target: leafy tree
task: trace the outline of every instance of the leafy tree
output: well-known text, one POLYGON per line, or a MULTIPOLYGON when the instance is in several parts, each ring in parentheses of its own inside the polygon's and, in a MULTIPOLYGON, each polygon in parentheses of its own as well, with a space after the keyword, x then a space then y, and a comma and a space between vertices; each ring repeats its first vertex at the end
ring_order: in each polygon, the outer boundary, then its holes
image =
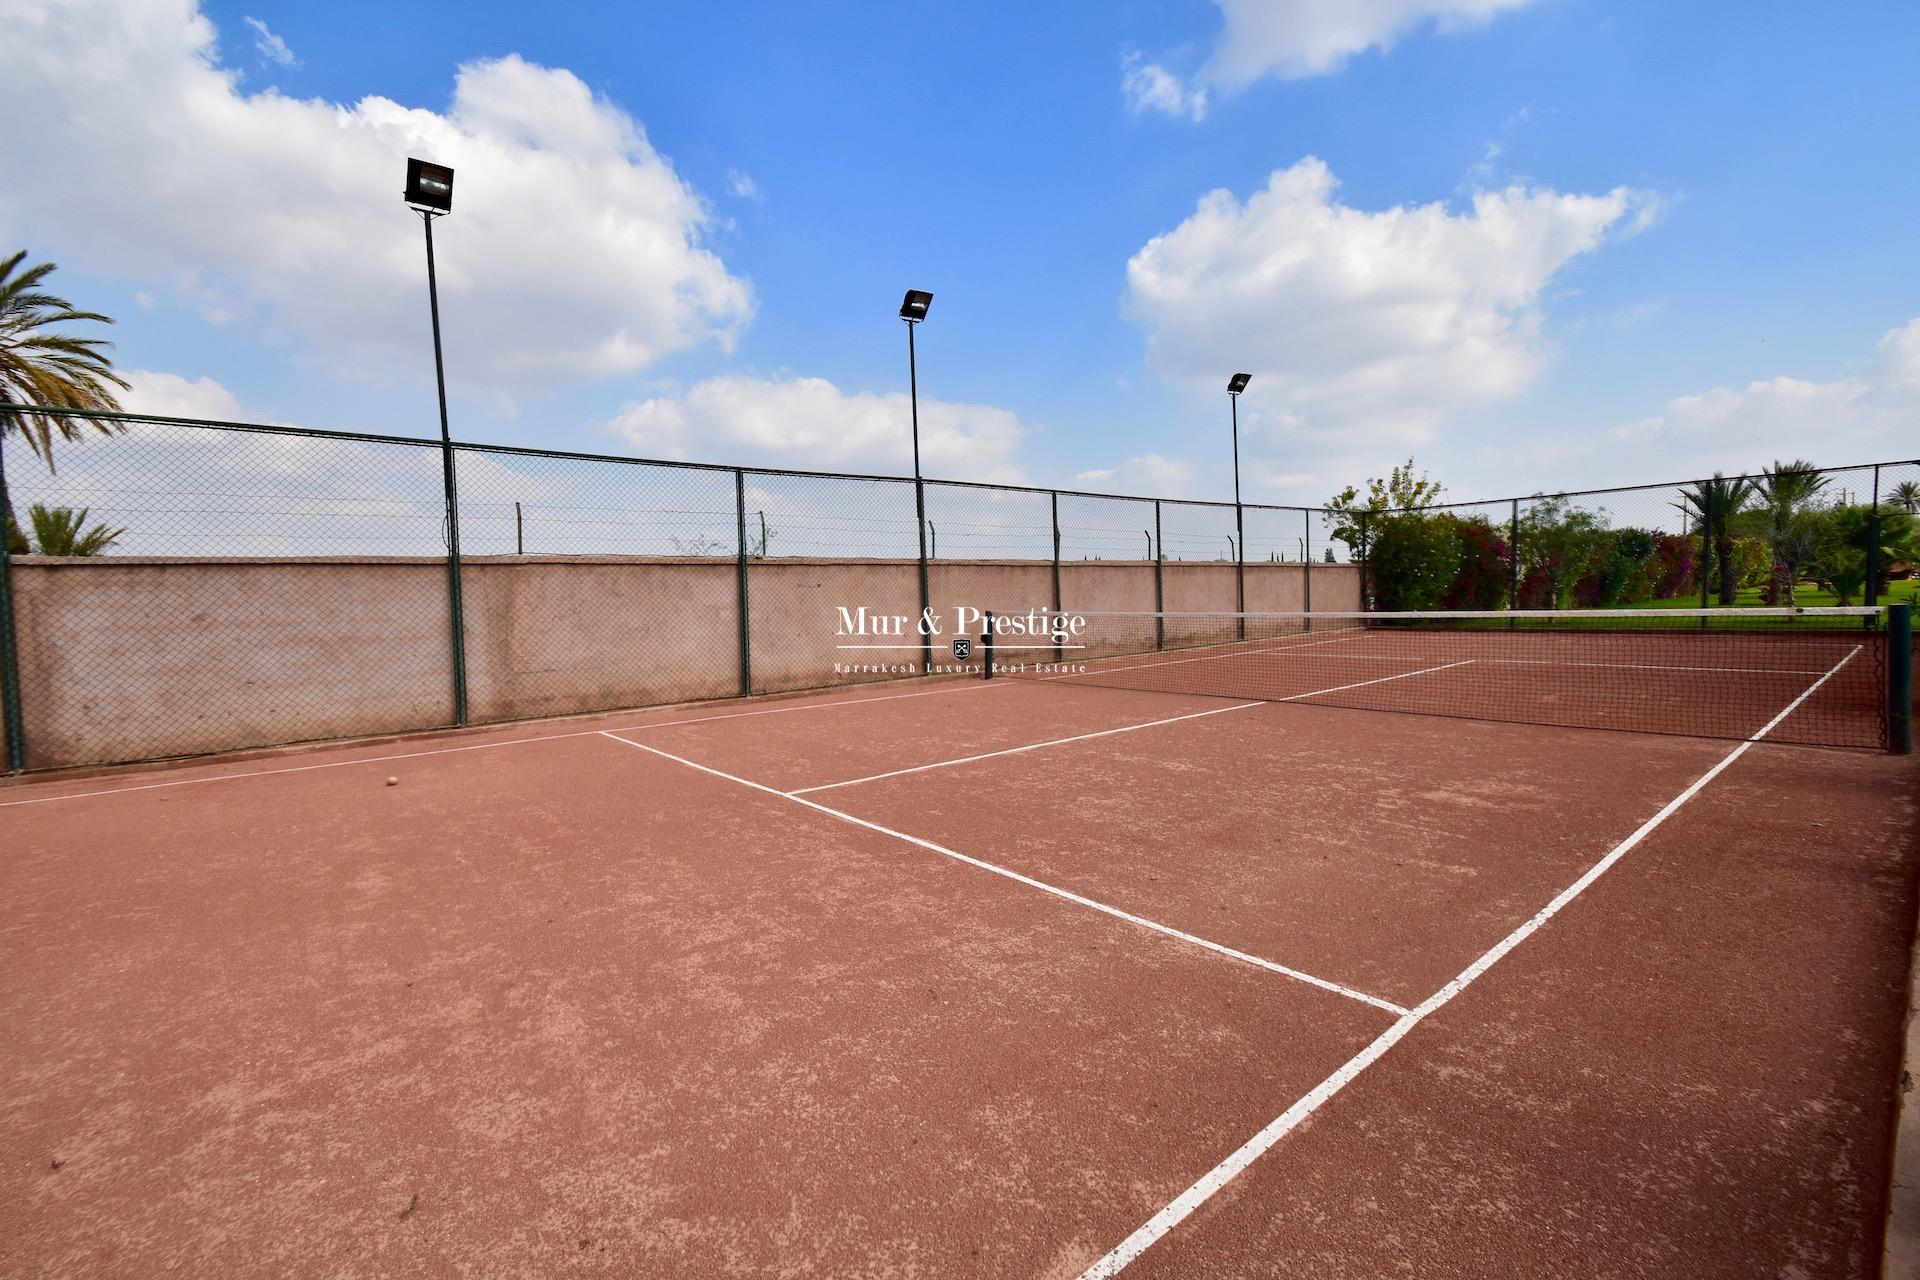
POLYGON ((1572 507, 1566 495, 1548 498, 1537 494, 1520 520, 1520 552, 1525 569, 1522 585, 1522 600, 1528 607, 1571 608, 1577 584, 1586 576, 1594 553, 1602 547, 1606 528, 1603 514, 1572 507))
POLYGON ((1908 480, 1897 484, 1891 491, 1891 503, 1911 515, 1920 514, 1920 482, 1908 480))
POLYGON ((1655 534, 1644 529, 1626 528, 1600 534, 1588 562, 1588 572, 1576 586, 1575 595, 1579 604, 1589 607, 1613 607, 1625 602, 1646 599, 1651 590, 1648 566, 1654 552, 1655 534))
POLYGON ((1369 520, 1368 575, 1378 607, 1391 611, 1428 610, 1439 604, 1457 574, 1462 544, 1455 519, 1444 516, 1431 516, 1416 512, 1392 512, 1369 520))
POLYGON ((1413 461, 1410 457, 1404 466, 1395 466, 1387 479, 1370 479, 1365 500, 1352 485, 1347 487, 1326 504, 1325 512, 1332 522, 1330 537, 1344 542, 1358 555, 1366 538, 1376 527, 1375 518, 1391 512, 1415 512, 1424 510, 1434 504, 1442 494, 1444 488, 1421 473, 1416 475, 1413 461))
POLYGON ((1682 491, 1683 503, 1693 518, 1696 530, 1713 545, 1713 569, 1718 573, 1718 598, 1721 605, 1732 605, 1737 597, 1738 575, 1735 565, 1735 539, 1734 518, 1747 506, 1758 490, 1755 481, 1745 477, 1728 478, 1717 472, 1712 479, 1699 481, 1682 491))
POLYGON ((33 540, 40 554, 52 556, 93 556, 101 554, 117 542, 126 532, 124 528, 110 528, 100 522, 88 527, 87 520, 89 512, 87 508, 48 507, 37 503, 29 507, 29 516, 33 531, 33 540))

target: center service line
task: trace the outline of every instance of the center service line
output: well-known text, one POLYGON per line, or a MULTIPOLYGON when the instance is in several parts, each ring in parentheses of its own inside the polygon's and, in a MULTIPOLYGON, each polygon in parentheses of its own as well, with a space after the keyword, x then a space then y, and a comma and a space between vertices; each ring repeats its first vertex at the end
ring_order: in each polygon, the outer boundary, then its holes
POLYGON ((1400 1018, 1355 1055, 1081 1274, 1080 1280, 1103 1280, 1116 1275, 1381 1057, 1427 1017, 1443 1007, 1512 950, 1534 933, 1784 720, 1861 651, 1857 645, 1762 728, 1732 750, 1527 921, 1489 949, 1439 991, 1400 1018))
POLYGON ((1404 1017, 1408 1012, 1405 1007, 1342 985, 1217 943, 1008 869, 855 816, 796 795, 715 769, 608 731, 600 731, 600 736, 673 762, 810 809, 1008 879, 1074 903, 1213 952, 1404 1017))

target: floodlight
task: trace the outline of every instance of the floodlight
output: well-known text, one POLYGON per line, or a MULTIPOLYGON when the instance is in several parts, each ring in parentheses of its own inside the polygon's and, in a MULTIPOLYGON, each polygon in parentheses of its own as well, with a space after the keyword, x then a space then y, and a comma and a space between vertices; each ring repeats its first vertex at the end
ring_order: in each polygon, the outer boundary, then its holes
POLYGON ((1230 395, 1237 395, 1243 392, 1250 381, 1250 373, 1237 373, 1231 376, 1227 389, 1230 395))
POLYGON ((411 206, 450 213, 454 170, 449 167, 409 157, 407 164, 407 175, 404 201, 411 206))
POLYGON ((932 294, 926 291, 909 289, 906 293, 899 312, 900 317, 910 323, 916 323, 925 319, 932 299, 932 294))

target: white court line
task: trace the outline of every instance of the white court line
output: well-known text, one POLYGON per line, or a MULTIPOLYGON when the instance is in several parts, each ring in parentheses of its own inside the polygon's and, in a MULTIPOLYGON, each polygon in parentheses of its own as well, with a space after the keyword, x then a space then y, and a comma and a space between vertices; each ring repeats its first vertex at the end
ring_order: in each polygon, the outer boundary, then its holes
POLYGON ((1402 1016, 1407 1014, 1405 1007, 1377 997, 1174 928, 1000 866, 826 806, 815 801, 715 769, 603 729, 600 736, 693 769, 793 803, 1025 885, 1032 888, 1215 953, 1402 1016))
MULTIPOLYGON (((0 801, 0 808, 39 804, 149 790, 334 768, 591 736, 602 732, 596 728, 409 752, 166 781, 24 799, 0 801)), ((623 730, 664 728, 757 716, 839 708, 947 693, 972 692, 992 685, 984 680, 971 683, 905 693, 717 714, 676 720, 615 726, 623 730)))
POLYGON ((1491 664, 1514 665, 1544 665, 1560 667, 1609 668, 1660 671, 1798 675, 1813 676, 1822 675, 1821 669, 1795 669, 1673 665, 1657 664, 1590 662, 1549 659, 1484 658, 1480 660, 1491 664))
POLYGON ((1426 674, 1470 663, 1471 659, 1433 667, 1280 698, 1258 700, 1131 725, 900 769, 874 775, 780 793, 791 797, 964 764, 1123 733, 1275 703, 1283 703, 1426 674))
POLYGON ((1560 911, 1793 712, 1861 650, 1857 645, 1756 733, 1748 737, 1632 833, 1551 902, 1493 946, 1435 994, 1402 1017, 1219 1164, 1214 1167, 1108 1253, 1083 1272, 1079 1280, 1104 1280, 1117 1274, 1386 1053, 1423 1020, 1444 1006, 1560 911))
POLYGON ((799 788, 782 794, 792 797, 910 774, 938 769, 1070 743, 1130 732, 1192 719, 1223 714, 1266 704, 1258 700, 1089 733, 891 771, 829 784, 799 788))

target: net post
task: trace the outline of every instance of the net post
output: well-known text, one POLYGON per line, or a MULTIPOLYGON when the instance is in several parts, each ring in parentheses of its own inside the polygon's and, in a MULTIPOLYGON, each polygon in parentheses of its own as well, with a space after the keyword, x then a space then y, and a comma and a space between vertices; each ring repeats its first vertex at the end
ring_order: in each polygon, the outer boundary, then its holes
POLYGON ((990 680, 994 675, 994 613, 988 610, 984 615, 981 642, 983 669, 983 678, 990 680))
MULTIPOLYGON (((1051 571, 1052 605, 1055 615, 1059 614, 1062 608, 1061 553, 1061 537, 1058 508, 1058 491, 1049 491, 1051 515, 1051 571)), ((1054 650, 1054 660, 1057 665, 1063 660, 1063 651, 1057 643, 1054 650)))
POLYGON ((1304 630, 1311 632, 1313 624, 1312 614, 1311 573, 1313 560, 1311 538, 1311 510, 1302 510, 1304 535, 1303 540, 1303 606, 1305 614, 1304 630))
POLYGON ((1162 534, 1162 506, 1160 500, 1154 499, 1154 540, 1155 546, 1154 581, 1156 652, 1165 648, 1164 545, 1162 534))
POLYGON ((741 696, 749 696, 752 691, 748 564, 744 494, 744 469, 734 468, 737 541, 736 545, 737 613, 740 689, 741 696))
POLYGON ((5 771, 12 774, 24 771, 26 754, 16 630, 11 539, 14 529, 13 511, 6 484, 4 434, 0 432, 0 520, 6 527, 0 531, 0 709, 5 721, 5 771))
MULTIPOLYGON (((1511 613, 1520 607, 1519 595, 1521 582, 1520 563, 1520 501, 1517 497, 1511 500, 1509 540, 1509 594, 1508 609, 1511 613)), ((1509 618, 1509 629, 1517 629, 1517 619, 1509 618)))
POLYGON ((1911 754, 1913 750, 1913 646, 1910 604, 1901 601, 1887 607, 1886 646, 1888 748, 1896 754, 1911 754))

